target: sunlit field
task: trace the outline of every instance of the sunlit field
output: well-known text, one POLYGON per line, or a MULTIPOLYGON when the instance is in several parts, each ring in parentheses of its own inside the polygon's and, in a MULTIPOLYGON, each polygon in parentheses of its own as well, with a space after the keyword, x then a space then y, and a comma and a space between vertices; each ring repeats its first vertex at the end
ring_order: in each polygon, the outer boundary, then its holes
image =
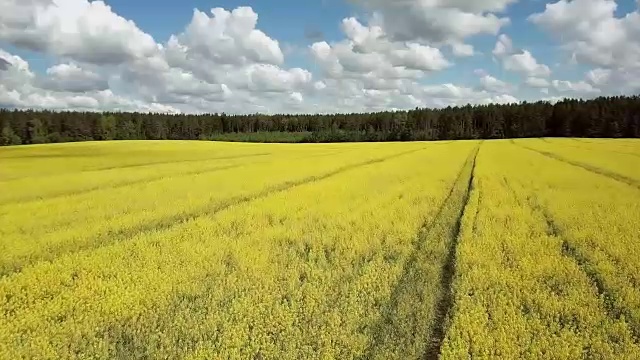
POLYGON ((518 140, 331 144, 261 144, 185 141, 131 141, 71 143, 0 148, 0 359, 468 359, 640 359, 640 140, 570 139, 526 139, 518 140))

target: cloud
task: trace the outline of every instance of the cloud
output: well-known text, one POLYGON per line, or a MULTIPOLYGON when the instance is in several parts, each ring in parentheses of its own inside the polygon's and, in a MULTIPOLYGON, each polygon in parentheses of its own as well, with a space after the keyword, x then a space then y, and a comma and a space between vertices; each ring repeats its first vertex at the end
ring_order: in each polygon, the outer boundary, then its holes
MULTIPOLYGON (((340 111, 376 111, 388 109, 405 109, 420 106, 440 106, 455 103, 446 99, 438 99, 441 95, 451 97, 447 91, 456 87, 434 88, 421 84, 421 80, 436 72, 446 69, 453 65, 444 55, 439 48, 414 41, 404 41, 396 40, 385 31, 382 26, 372 22, 365 24, 352 17, 343 19, 341 26, 346 39, 331 43, 323 41, 312 44, 309 50, 315 62, 321 70, 324 77, 321 84, 314 86, 315 93, 322 93, 322 98, 313 95, 309 100, 317 107, 325 106, 340 111)), ((473 48, 458 43, 459 56, 473 54, 473 48)))
POLYGON ((103 1, 75 0, 5 0, 0 3, 0 44, 8 44, 7 48, 33 51, 53 61, 48 69, 30 65, 25 59, 0 49, 0 106, 9 107, 96 110, 122 110, 176 112, 278 113, 291 112, 347 112, 495 103, 514 103, 531 87, 550 99, 559 95, 589 97, 596 94, 629 93, 640 91, 640 15, 636 12, 617 16, 615 2, 608 0, 561 0, 528 18, 530 22, 553 34, 561 34, 558 49, 572 56, 576 64, 587 65, 583 78, 569 78, 551 81, 552 69, 534 56, 535 49, 518 49, 504 31, 510 20, 506 11, 517 0, 397 0, 353 0, 365 13, 361 18, 346 17, 339 24, 343 37, 334 41, 324 41, 320 30, 306 28, 305 38, 314 42, 308 45, 282 44, 261 29, 258 13, 251 8, 196 10, 183 28, 161 43, 116 12, 103 1), (468 85, 464 72, 450 70, 486 59, 488 53, 505 70, 519 75, 521 83, 508 82, 483 70, 476 71, 477 85, 468 85), (294 68, 286 63, 295 45, 297 55, 308 55, 309 64, 294 68), (472 38, 481 34, 497 36, 495 46, 487 48, 472 38))
POLYGON ((517 72, 527 76, 535 76, 546 77, 551 74, 550 68, 546 65, 537 63, 537 61, 529 51, 524 50, 520 53, 514 54, 507 57, 503 60, 503 65, 506 70, 517 72))
POLYGON ((21 91, 29 86, 34 80, 36 76, 31 70, 28 62, 18 56, 9 53, 0 48, 0 56, 3 60, 3 64, 4 70, 0 71, 0 84, 6 89, 10 89, 16 91, 21 91))
POLYGON ((165 112, 180 112, 175 108, 167 105, 128 98, 114 94, 110 89, 101 90, 95 87, 91 89, 85 89, 82 94, 73 93, 74 87, 80 86, 86 87, 86 83, 93 84, 95 74, 72 65, 63 64, 50 68, 48 72, 49 77, 43 82, 30 68, 29 64, 19 56, 10 54, 4 50, 0 49, 0 56, 9 64, 6 70, 0 72, 0 106, 12 108, 27 108, 64 110, 68 109, 85 110, 109 110, 165 112), (83 76, 82 82, 74 83, 66 82, 72 74, 83 76), (50 87, 51 83, 57 85, 50 87))
POLYGON ((457 43, 455 42, 450 44, 451 46, 452 52, 455 56, 460 57, 469 57, 474 55, 475 53, 474 47, 471 45, 461 43, 457 43))
POLYGON ((104 90, 109 88, 108 81, 100 75, 90 70, 84 69, 73 63, 68 64, 61 64, 50 67, 46 72, 47 77, 42 79, 39 86, 43 88, 58 91, 63 91, 79 93, 84 92, 104 90))
POLYGON ((318 91, 324 90, 327 86, 324 81, 316 81, 313 85, 314 89, 318 91))
POLYGON ((300 104, 303 102, 303 95, 299 92, 293 92, 289 94, 289 99, 295 103, 300 104))
POLYGON ((559 40, 561 49, 570 55, 572 60, 576 63, 595 67, 592 72, 587 74, 587 81, 603 88, 606 93, 634 93, 640 91, 640 12, 634 11, 617 17, 618 5, 614 0, 562 0, 555 3, 547 4, 543 12, 534 14, 529 17, 530 21, 559 40), (554 34, 563 34, 559 38, 554 34))
POLYGON ((492 92, 502 92, 502 93, 510 91, 510 86, 506 83, 491 76, 487 74, 487 76, 481 78, 480 81, 483 89, 492 92))
POLYGON ((512 53, 513 51, 513 47, 512 40, 508 36, 504 34, 500 34, 493 50, 493 55, 499 58, 503 57, 512 53))
POLYGON ((425 86, 422 90, 425 95, 436 98, 435 103, 440 103, 440 106, 450 106, 472 104, 506 103, 517 102, 517 98, 509 94, 505 94, 493 95, 485 90, 477 91, 469 87, 459 86, 450 83, 446 84, 431 86, 425 86))
POLYGON ((237 75, 238 70, 256 64, 281 65, 284 61, 284 55, 277 40, 271 38, 257 28, 258 15, 249 7, 242 7, 229 11, 217 7, 210 11, 211 16, 198 10, 194 10, 192 19, 183 32, 177 35, 172 35, 163 49, 162 58, 156 60, 158 66, 166 68, 178 68, 194 74, 197 78, 210 83, 226 83, 229 72, 237 75))
POLYGON ((248 68, 249 85, 249 89, 268 92, 290 92, 307 86, 312 80, 312 74, 306 70, 300 68, 296 68, 289 70, 284 70, 272 65, 259 64, 248 68))
POLYGON ((508 5, 516 1, 513 0, 474 1, 452 0, 434 1, 412 0, 397 1, 375 0, 360 0, 354 2, 373 12, 375 22, 385 29, 386 33, 393 39, 397 41, 410 41, 430 43, 462 43, 465 38, 480 34, 497 34, 501 28, 510 22, 508 18, 496 16, 493 12, 500 12, 505 10, 508 5))
POLYGON ((525 82, 525 84, 531 87, 538 88, 546 88, 550 86, 550 82, 547 79, 535 77, 528 77, 525 82))
POLYGON ((597 86, 602 85, 608 84, 611 78, 613 70, 609 69, 597 68, 589 71, 586 75, 588 81, 597 86))
POLYGON ((334 78, 345 77, 360 77, 375 76, 382 79, 419 78, 426 72, 438 71, 446 68, 451 65, 438 48, 411 42, 398 42, 390 41, 380 26, 364 26, 356 18, 347 18, 342 21, 342 28, 347 38, 337 43, 317 42, 311 45, 310 50, 317 63, 321 66, 327 76, 334 78))
POLYGON ((606 66, 615 64, 620 65, 636 62, 640 54, 639 41, 636 36, 640 34, 640 13, 631 13, 623 18, 616 18, 614 14, 617 8, 616 2, 612 0, 576 0, 570 1, 562 0, 555 3, 546 5, 544 12, 531 15, 529 20, 551 34, 562 34, 564 48, 571 52, 580 61, 585 61, 597 65, 606 66))
POLYGON ((511 104, 518 103, 521 101, 520 100, 513 96, 508 94, 502 94, 504 95, 499 95, 492 98, 488 101, 488 103, 507 104, 511 104))
POLYGON ((448 67, 451 65, 444 57, 439 49, 414 43, 408 43, 404 48, 392 50, 388 56, 394 66, 402 66, 406 68, 425 71, 437 71, 448 67))
POLYGON ((582 81, 576 82, 556 80, 551 81, 553 88, 560 92, 572 92, 582 94, 587 94, 600 93, 599 89, 595 88, 590 84, 586 82, 582 81))
POLYGON ((511 91, 511 88, 509 84, 481 71, 477 73, 480 75, 480 83, 482 89, 490 92, 501 93, 507 93, 511 91))
POLYGON ((551 73, 551 69, 546 65, 538 63, 534 56, 527 50, 514 50, 512 40, 505 34, 501 34, 498 39, 492 53, 497 58, 501 61, 504 68, 506 70, 518 73, 528 77, 548 77, 551 73))
POLYGON ((3 71, 8 69, 11 65, 11 63, 3 58, 0 57, 0 71, 3 71))
POLYGON ((393 109, 412 109, 416 107, 441 107, 471 104, 488 104, 494 102, 513 102, 516 98, 508 94, 493 94, 484 90, 479 90, 468 87, 451 84, 424 85, 410 79, 397 79, 387 86, 379 86, 375 87, 367 86, 359 79, 327 79, 322 88, 322 96, 304 99, 312 105, 308 108, 310 111, 329 112, 378 111, 393 109))
MULTIPOLYGON (((273 39, 257 28, 258 16, 251 7, 241 7, 230 11, 218 8, 211 9, 209 14, 196 9, 190 22, 180 34, 172 35, 157 55, 138 60, 125 67, 120 78, 125 86, 132 92, 139 93, 148 101, 161 101, 179 106, 187 111, 202 112, 213 112, 232 111, 244 113, 261 111, 268 112, 283 111, 283 106, 292 104, 290 95, 312 90, 312 73, 302 68, 283 69, 284 57, 278 41, 273 39)), ((293 96, 303 102, 304 97, 293 96)))
POLYGON ((0 5, 0 39, 15 46, 90 63, 99 64, 119 64, 137 58, 149 56, 158 50, 153 38, 139 29, 134 22, 127 20, 116 14, 103 1, 71 0, 4 0, 0 5))
POLYGON ((195 77, 191 73, 185 72, 179 69, 171 69, 164 74, 159 87, 151 90, 149 98, 153 101, 157 101, 176 104, 183 104, 188 103, 193 98, 198 98, 210 102, 219 102, 227 100, 232 96, 233 92, 226 84, 212 84, 199 79, 195 77))
POLYGON ((564 96, 551 96, 549 97, 543 97, 540 101, 548 102, 552 104, 554 104, 556 103, 564 100, 568 98, 564 96))
POLYGON ((182 34, 170 38, 168 45, 168 51, 184 52, 187 57, 206 61, 208 63, 241 65, 239 64, 258 63, 280 64, 284 63, 284 57, 277 40, 272 39, 256 28, 258 16, 250 7, 240 7, 230 11, 220 8, 211 9, 211 16, 196 9, 193 14, 191 22, 182 34))

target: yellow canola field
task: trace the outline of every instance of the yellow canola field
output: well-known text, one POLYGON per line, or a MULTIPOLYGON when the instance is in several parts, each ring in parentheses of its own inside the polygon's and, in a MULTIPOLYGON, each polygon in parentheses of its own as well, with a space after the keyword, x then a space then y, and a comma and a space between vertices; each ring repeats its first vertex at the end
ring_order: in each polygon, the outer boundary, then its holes
MULTIPOLYGON (((265 156, 257 160, 250 158, 189 163, 189 167, 183 167, 184 159, 176 160, 175 173, 162 175, 161 171, 167 172, 167 164, 148 166, 143 170, 125 165, 120 168, 90 172, 94 178, 88 177, 78 186, 78 190, 61 196, 46 183, 67 184, 66 177, 76 176, 75 169, 69 174, 49 176, 33 176, 34 189, 24 188, 32 184, 23 180, 11 180, 1 184, 8 194, 29 194, 40 199, 0 205, 0 214, 4 226, 0 227, 0 235, 4 240, 1 245, 0 275, 18 271, 28 264, 43 260, 52 260, 64 253, 88 250, 110 244, 148 230, 156 230, 189 220, 203 213, 217 212, 231 205, 276 191, 282 191, 296 184, 314 180, 318 177, 412 151, 424 147, 416 144, 401 148, 392 146, 376 149, 366 147, 352 151, 347 147, 337 152, 331 149, 292 149, 278 152, 278 146, 274 146, 275 156, 265 156), (141 174, 154 178, 141 181, 127 182, 130 178, 141 174), (94 186, 98 181, 102 185, 96 189, 87 188, 88 184, 94 186)), ((150 157, 157 161, 156 155, 151 148, 150 157)), ((84 166, 75 164, 70 160, 70 168, 84 166)), ((218 144, 211 149, 215 158, 218 144)), ((142 152, 139 143, 133 152, 142 152)), ((182 150, 185 158, 190 156, 186 150, 182 150)), ((119 155, 126 158, 126 152, 119 155)))
POLYGON ((640 211, 640 191, 630 185, 535 152, 517 145, 538 146, 538 140, 520 140, 515 143, 507 141, 485 142, 480 153, 474 178, 472 195, 465 211, 457 253, 456 275, 452 285, 455 297, 442 354, 445 358, 563 359, 598 358, 605 359, 640 359, 638 311, 640 296, 636 271, 640 262, 636 243, 640 228, 637 221, 640 211))
POLYGON ((640 258, 636 244, 640 228, 640 189, 634 185, 633 154, 640 154, 639 140, 530 139, 526 140, 431 142, 371 144, 257 144, 169 141, 129 141, 44 145, 0 148, 0 359, 133 359, 332 359, 603 358, 640 358, 640 258))
POLYGON ((604 140, 580 139, 530 139, 525 141, 517 140, 513 143, 523 146, 560 161, 597 173, 618 179, 640 189, 640 147, 627 140, 609 140, 603 144, 604 140))

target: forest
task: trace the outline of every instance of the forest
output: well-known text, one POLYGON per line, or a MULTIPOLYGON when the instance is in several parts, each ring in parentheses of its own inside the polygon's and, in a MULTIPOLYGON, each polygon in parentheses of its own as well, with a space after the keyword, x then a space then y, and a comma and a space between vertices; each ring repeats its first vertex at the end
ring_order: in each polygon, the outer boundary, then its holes
POLYGON ((354 142, 521 138, 530 137, 549 137, 640 138, 640 95, 630 96, 602 97, 590 100, 567 99, 554 104, 542 101, 534 103, 475 105, 437 109, 417 109, 406 111, 320 115, 255 114, 247 115, 211 114, 168 114, 113 112, 61 112, 42 110, 0 109, 0 145, 10 145, 105 140, 207 140, 269 142, 354 142))

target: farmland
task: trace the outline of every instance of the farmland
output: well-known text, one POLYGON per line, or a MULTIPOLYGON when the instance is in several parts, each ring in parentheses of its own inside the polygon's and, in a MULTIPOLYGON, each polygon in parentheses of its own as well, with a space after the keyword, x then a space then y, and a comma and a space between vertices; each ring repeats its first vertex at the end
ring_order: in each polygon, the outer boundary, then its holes
POLYGON ((121 141, 0 147, 0 359, 142 358, 225 359, 436 359, 498 358, 515 359, 640 358, 640 149, 640 140, 565 139, 319 144, 259 144, 183 141, 121 141))

